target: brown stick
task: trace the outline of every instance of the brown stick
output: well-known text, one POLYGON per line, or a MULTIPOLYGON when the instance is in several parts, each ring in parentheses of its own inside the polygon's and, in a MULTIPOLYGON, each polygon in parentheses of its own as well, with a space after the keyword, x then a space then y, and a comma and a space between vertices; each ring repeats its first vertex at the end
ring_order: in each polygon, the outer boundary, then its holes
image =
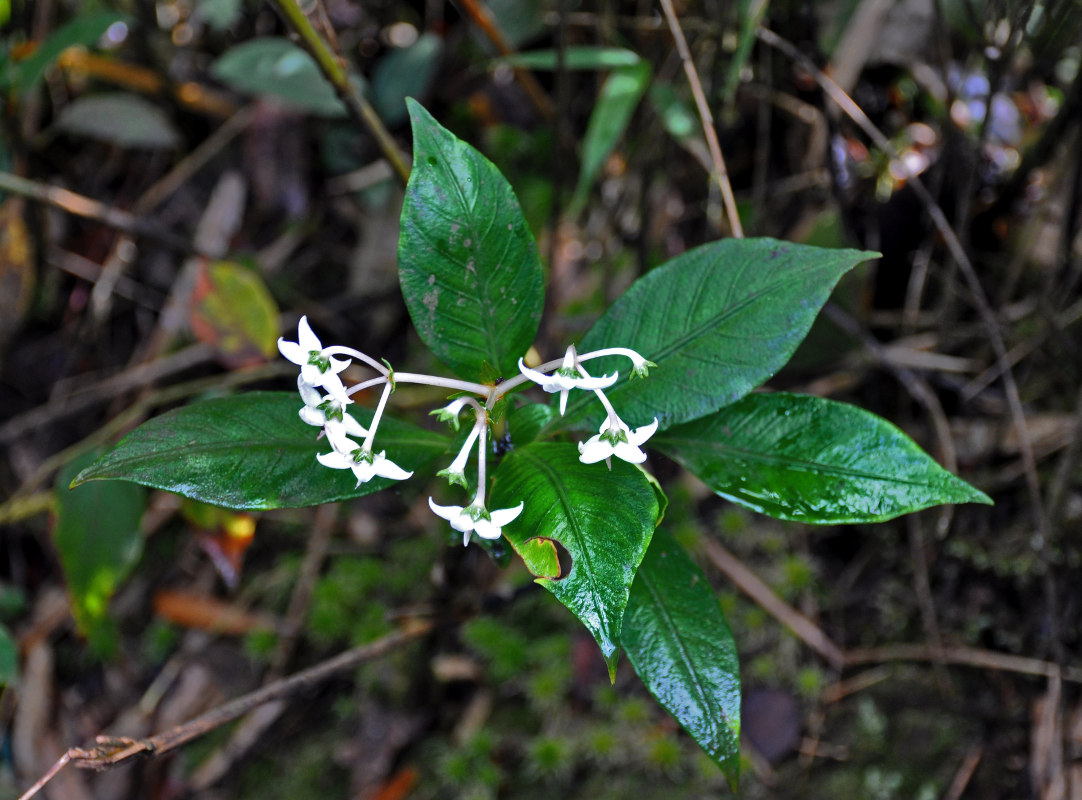
POLYGON ((1050 661, 987 650, 960 646, 945 646, 940 648, 923 644, 895 644, 878 647, 860 648, 847 651, 844 656, 846 666, 894 661, 921 661, 936 662, 1050 678, 1060 676, 1065 680, 1082 684, 1082 667, 1062 667, 1050 661))
POLYGON ((713 172, 720 188, 732 235, 736 238, 743 238, 743 230, 739 217, 735 199, 715 128, 713 118, 685 37, 670 0, 660 0, 662 8, 676 44, 701 120, 714 168, 713 172))
MULTIPOLYGON (((512 55, 515 51, 499 24, 488 9, 478 0, 457 0, 456 4, 493 44, 502 57, 512 55)), ((556 118, 556 109, 544 89, 529 70, 519 67, 514 67, 514 74, 533 104, 546 120, 551 121, 556 118)))
POLYGON ((88 749, 70 748, 44 776, 36 782, 19 800, 28 800, 44 787, 68 762, 80 768, 101 771, 109 770, 138 756, 157 757, 242 716, 264 704, 294 696, 336 675, 389 652, 428 633, 433 627, 433 622, 413 619, 397 632, 344 652, 319 664, 229 702, 178 726, 148 738, 138 739, 103 736, 97 737, 97 745, 88 749))
POLYGON ((811 648, 838 670, 846 664, 846 657, 842 650, 810 619, 786 603, 730 552, 715 540, 707 538, 704 543, 704 549, 709 560, 735 584, 765 610, 777 619, 811 648))

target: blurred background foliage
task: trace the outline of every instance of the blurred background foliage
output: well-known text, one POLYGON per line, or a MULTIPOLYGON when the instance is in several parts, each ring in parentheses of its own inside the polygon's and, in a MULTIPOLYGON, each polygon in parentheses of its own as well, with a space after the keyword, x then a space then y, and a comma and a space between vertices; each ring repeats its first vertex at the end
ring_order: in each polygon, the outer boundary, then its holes
MULTIPOLYGON (((411 371, 441 371, 413 334, 397 287, 395 252, 401 191, 372 137, 352 119, 269 5, 255 0, 0 0, 0 601, 0 797, 15 797, 66 749, 102 732, 143 737, 421 616, 437 619, 435 632, 260 717, 219 729, 172 755, 94 777, 69 770, 47 790, 55 798, 349 797, 353 798, 714 797, 728 792, 722 775, 646 694, 624 662, 612 687, 592 639, 517 566, 501 569, 480 547, 463 548, 426 509, 424 480, 332 508, 238 515, 113 483, 64 489, 75 465, 149 415, 190 400, 248 388, 292 388, 272 342, 304 312, 327 339, 357 345, 411 371)), ((889 418, 998 504, 933 511, 885 525, 822 528, 780 523, 733 508, 658 456, 650 464, 669 489, 668 528, 702 561, 740 645, 744 698, 744 797, 1082 798, 1079 662, 1079 380, 1082 8, 1076 0, 838 0, 834 2, 685 0, 674 5, 711 107, 747 234, 881 250, 883 258, 848 275, 794 361, 770 386, 848 400, 889 418), (818 657, 709 559, 705 541, 719 541, 787 604, 861 661, 841 671, 818 657), (1017 435, 988 326, 912 182, 923 179, 974 263, 1018 384, 1030 441, 1017 435), (884 152, 819 92, 814 68, 824 69, 884 133, 895 153, 884 152), (807 64, 755 35, 760 24, 796 47, 807 64), (940 645, 978 654, 962 667, 934 657, 940 645), (901 642, 926 646, 920 659, 881 649, 901 642), (1002 654, 1038 660, 1028 676, 1002 654)), ((705 140, 672 35, 656 4, 642 0, 492 0, 487 30, 466 0, 322 0, 304 6, 402 147, 409 150, 403 97, 416 96, 451 130, 483 151, 516 187, 551 281, 538 349, 559 353, 635 278, 672 255, 728 232, 705 140), (527 59, 501 58, 497 38, 527 59)), ((420 420, 439 394, 403 386, 394 397, 394 413, 420 420)))

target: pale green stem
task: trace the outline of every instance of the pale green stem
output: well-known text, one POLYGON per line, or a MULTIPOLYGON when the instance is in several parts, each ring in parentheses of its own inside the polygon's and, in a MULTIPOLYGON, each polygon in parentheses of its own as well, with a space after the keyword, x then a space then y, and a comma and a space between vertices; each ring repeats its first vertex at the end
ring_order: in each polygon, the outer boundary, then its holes
POLYGON ((422 374, 394 372, 394 379, 396 383, 407 383, 428 385, 473 393, 488 398, 493 391, 493 387, 485 384, 422 374))
POLYGON ((372 443, 380 420, 392 389, 389 381, 385 386, 378 404, 373 416, 369 431, 362 445, 362 451, 370 454, 372 451, 372 443))
POLYGON ((386 376, 389 372, 388 368, 363 352, 344 346, 337 345, 323 349, 321 354, 328 357, 336 355, 344 355, 361 360, 374 369, 382 375, 386 376))
POLYGON ((477 492, 472 505, 485 507, 486 483, 486 464, 487 452, 486 445, 488 421, 479 416, 478 421, 480 429, 479 433, 478 478, 477 492))
POLYGON ((295 0, 273 0, 275 4, 289 25, 295 30, 304 46, 315 59, 319 67, 351 114, 369 130, 402 184, 406 186, 410 173, 408 159, 402 152, 371 104, 360 94, 349 80, 346 69, 308 19, 295 0))

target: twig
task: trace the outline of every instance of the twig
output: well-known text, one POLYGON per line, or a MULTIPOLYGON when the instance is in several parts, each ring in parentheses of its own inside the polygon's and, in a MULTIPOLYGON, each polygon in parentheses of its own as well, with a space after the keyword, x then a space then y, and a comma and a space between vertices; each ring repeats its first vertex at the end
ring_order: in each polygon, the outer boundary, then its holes
POLYGON ((838 670, 846 664, 846 657, 842 650, 810 619, 786 603, 730 552, 714 539, 707 538, 703 545, 707 558, 740 589, 838 670))
POLYGON ((63 754, 59 758, 48 771, 37 780, 24 794, 20 796, 19 800, 28 800, 35 795, 60 772, 63 767, 72 759, 72 751, 69 750, 63 754))
POLYGON ((274 4, 290 26, 298 35, 303 45, 314 58, 324 75, 330 82, 348 110, 372 135, 404 187, 408 181, 410 172, 409 159, 400 149, 371 104, 359 93, 349 79, 346 69, 337 58, 294 0, 273 0, 274 4))
POLYGON ((56 470, 78 455, 108 441, 138 421, 152 408, 168 404, 212 389, 217 391, 283 375, 294 370, 286 365, 273 362, 263 366, 193 380, 151 392, 141 397, 131 406, 80 441, 45 459, 11 497, 0 504, 0 524, 9 524, 48 509, 42 506, 44 499, 31 494, 56 470))
MULTIPOLYGON (((488 9, 478 0, 456 0, 456 4, 493 44, 501 56, 511 56, 515 51, 499 24, 488 9)), ((515 67, 514 74, 533 104, 546 120, 551 122, 556 119, 556 109, 546 92, 531 72, 525 68, 515 67)))
POLYGON ((688 45, 670 0, 660 0, 667 21, 685 70, 701 121, 714 166, 713 173, 719 185, 726 210, 731 233, 736 238, 743 238, 743 230, 739 217, 735 199, 715 128, 713 117, 708 104, 688 45))
MULTIPOLYGON (((1007 349, 996 318, 973 264, 942 210, 919 176, 911 175, 908 180, 961 271, 998 360, 1002 365, 1002 378, 1013 427, 1016 431, 1029 497, 1033 510, 1038 554, 1044 566, 1044 586, 1048 617, 1052 631, 1052 648, 1057 660, 1062 660, 1062 643, 1059 628, 1058 591, 1053 577, 1049 552, 1050 527, 1041 492, 1032 440, 1028 430, 1018 385, 1010 368, 1007 349)), ((812 75, 822 90, 874 143, 879 149, 894 161, 898 160, 898 153, 885 135, 876 127, 859 106, 808 58, 789 42, 768 29, 760 27, 756 33, 762 41, 780 50, 799 64, 812 75)))
POLYGON ((125 763, 138 756, 159 757, 270 702, 290 698, 362 663, 384 655, 405 644, 427 634, 434 627, 430 621, 412 620, 400 630, 362 646, 344 652, 317 665, 224 704, 187 722, 150 737, 139 739, 104 736, 97 737, 97 745, 88 749, 72 748, 19 800, 29 800, 69 762, 82 769, 105 771, 125 763))
POLYGON ((984 749, 982 744, 977 743, 968 750, 957 770, 947 792, 944 796, 944 800, 960 800, 982 758, 984 749))
POLYGON ((89 384, 75 392, 11 418, 0 427, 0 444, 6 444, 21 435, 32 433, 55 420, 84 410, 99 403, 112 399, 125 392, 212 360, 216 351, 208 344, 199 343, 154 361, 128 369, 121 373, 89 384))
POLYGON ((924 661, 929 662, 942 661, 943 663, 1050 678, 1060 674, 1062 679, 1082 684, 1082 667, 1061 667, 1055 663, 1039 659, 961 646, 946 646, 939 648, 924 644, 896 644, 877 647, 859 648, 846 651, 844 655, 845 667, 892 661, 924 661))
POLYGON ((124 232, 153 239, 168 247, 183 252, 202 255, 193 244, 166 230, 133 214, 63 188, 39 183, 10 173, 0 172, 0 189, 58 208, 70 214, 97 221, 124 232))

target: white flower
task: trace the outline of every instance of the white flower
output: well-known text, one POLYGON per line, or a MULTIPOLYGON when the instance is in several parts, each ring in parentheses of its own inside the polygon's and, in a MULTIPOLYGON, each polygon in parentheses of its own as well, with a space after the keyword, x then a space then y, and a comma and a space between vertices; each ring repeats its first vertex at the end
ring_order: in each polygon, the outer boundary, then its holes
POLYGON ((627 354, 632 361, 632 377, 644 378, 648 377, 650 368, 656 368, 657 364, 646 359, 636 352, 628 349, 627 354))
POLYGON ((502 534, 502 528, 518 517, 523 508, 523 502, 513 508, 488 511, 483 505, 476 502, 467 507, 457 506, 439 506, 429 497, 429 506, 435 514, 449 521, 453 529, 463 533, 463 546, 467 545, 471 531, 486 539, 498 539, 502 534))
POLYGON ((607 417, 600 427, 600 432, 583 443, 579 443, 580 461, 588 464, 610 459, 613 455, 625 461, 638 464, 646 460, 646 454, 639 448, 656 431, 658 424, 657 418, 650 424, 631 431, 625 423, 617 417, 607 417))
POLYGON ((336 441, 341 442, 348 436, 362 437, 367 436, 367 430, 345 410, 347 404, 353 403, 347 396, 344 401, 333 395, 324 396, 314 387, 305 382, 302 376, 298 376, 298 388, 305 405, 299 412, 301 419, 308 424, 318 427, 325 427, 327 435, 336 450, 342 449, 335 445, 336 441))
POLYGON ((577 388, 587 390, 605 389, 615 383, 618 378, 618 373, 597 377, 588 376, 580 373, 577 366, 577 354, 573 345, 566 350, 562 366, 549 375, 526 367, 522 359, 519 359, 519 368, 522 374, 540 385, 543 390, 550 393, 560 392, 560 415, 565 413, 568 393, 572 389, 577 388))
POLYGON ((325 349, 308 324, 306 316, 301 316, 298 327, 298 342, 288 342, 281 336, 278 340, 278 350, 289 361, 300 366, 302 379, 310 386, 327 388, 330 393, 340 398, 345 398, 345 389, 338 375, 350 364, 349 360, 337 359, 331 356, 324 355, 325 349))
MULTIPOLYGON (((395 480, 403 480, 412 476, 413 472, 407 472, 385 457, 385 451, 375 454, 361 447, 356 447, 350 452, 342 452, 337 449, 329 453, 317 455, 317 460, 325 466, 336 469, 352 469, 357 479, 357 487, 377 476, 395 480)), ((347 438, 344 443, 353 444, 347 438)))
POLYGON ((439 421, 448 423, 456 433, 460 428, 459 415, 470 399, 465 397, 461 397, 451 402, 449 405, 429 412, 432 415, 436 416, 439 421))

